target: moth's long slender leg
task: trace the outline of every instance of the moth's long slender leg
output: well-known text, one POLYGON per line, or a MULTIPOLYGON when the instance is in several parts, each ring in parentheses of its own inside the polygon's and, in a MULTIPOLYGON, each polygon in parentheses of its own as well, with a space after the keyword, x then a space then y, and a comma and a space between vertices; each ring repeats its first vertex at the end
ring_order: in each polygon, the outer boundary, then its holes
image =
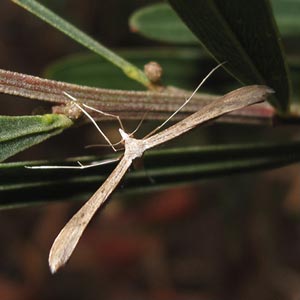
POLYGON ((66 92, 62 92, 73 101, 77 108, 81 110, 90 120, 99 132, 104 138, 111 147, 115 152, 117 151, 109 139, 100 128, 96 122, 90 114, 77 103, 77 99, 68 93, 66 92))
POLYGON ((56 165, 50 165, 32 166, 25 166, 25 168, 32 169, 86 169, 95 167, 103 165, 112 163, 120 160, 120 156, 119 158, 114 158, 105 160, 98 162, 94 162, 90 164, 85 165, 83 164, 79 161, 77 161, 78 166, 72 165, 60 165, 62 166, 56 165))
POLYGON ((113 117, 113 118, 117 119, 121 128, 125 131, 123 124, 119 116, 112 114, 99 110, 84 103, 82 105, 87 108, 91 110, 99 113, 105 116, 113 117))

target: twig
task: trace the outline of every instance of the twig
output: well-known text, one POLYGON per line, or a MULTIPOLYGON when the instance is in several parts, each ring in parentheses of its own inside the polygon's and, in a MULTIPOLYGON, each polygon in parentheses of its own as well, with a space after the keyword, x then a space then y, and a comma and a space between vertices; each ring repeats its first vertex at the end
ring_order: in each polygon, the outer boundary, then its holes
MULTIPOLYGON (((164 120, 182 104, 182 99, 186 99, 190 96, 191 92, 169 87, 160 92, 146 91, 133 91, 102 89, 84 86, 46 79, 0 69, 0 92, 24 97, 34 99, 47 101, 58 104, 68 104, 68 99, 61 96, 65 90, 81 102, 100 110, 113 114, 117 114, 122 120, 135 119, 139 120, 147 113, 144 119, 153 120, 164 120)), ((275 113, 273 108, 269 105, 265 103, 240 110, 235 113, 226 115, 219 120, 227 122, 252 123, 264 125, 271 124, 275 113)), ((196 94, 193 98, 189 105, 183 108, 173 120, 179 120, 184 118, 189 114, 197 111, 214 100, 220 98, 220 96, 205 94, 196 94)), ((96 120, 108 118, 106 117, 101 117, 96 113, 90 113, 96 120)))

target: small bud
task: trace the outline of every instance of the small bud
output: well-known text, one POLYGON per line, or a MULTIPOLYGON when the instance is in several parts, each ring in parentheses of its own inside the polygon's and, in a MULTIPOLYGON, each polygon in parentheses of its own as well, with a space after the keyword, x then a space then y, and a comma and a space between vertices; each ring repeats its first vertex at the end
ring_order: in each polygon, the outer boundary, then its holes
POLYGON ((144 71, 147 77, 151 82, 155 84, 160 83, 162 77, 163 71, 162 67, 156 62, 153 61, 148 63, 144 66, 144 71))

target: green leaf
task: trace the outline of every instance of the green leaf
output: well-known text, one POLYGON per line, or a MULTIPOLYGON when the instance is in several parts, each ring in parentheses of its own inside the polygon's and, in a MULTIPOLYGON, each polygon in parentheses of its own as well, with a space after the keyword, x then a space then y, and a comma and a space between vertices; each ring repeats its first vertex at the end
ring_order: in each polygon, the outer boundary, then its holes
MULTIPOLYGON (((161 189, 175 185, 184 184, 210 178, 254 171, 265 170, 283 166, 300 161, 300 141, 291 141, 293 142, 276 143, 232 145, 219 145, 200 147, 189 147, 166 150, 150 151, 145 154, 144 160, 145 170, 133 171, 127 173, 125 180, 125 190, 118 189, 123 192, 140 192, 145 193, 146 190, 161 189)), ((50 163, 44 161, 32 162, 6 163, 0 165, 0 208, 61 200, 87 200, 106 178, 115 166, 114 164, 83 170, 59 170, 55 169, 39 170, 25 169, 24 166, 33 165, 44 165, 50 163)), ((77 165, 78 160, 85 164, 96 160, 96 157, 82 157, 62 162, 52 162, 56 165, 69 164, 77 165)))
POLYGON ((50 10, 34 0, 10 0, 13 2, 21 6, 30 12, 70 37, 87 48, 99 55, 103 57, 118 67, 130 78, 140 83, 145 86, 149 86, 149 81, 144 73, 139 69, 98 42, 65 20, 54 13, 50 10))
POLYGON ((20 116, 16 117, 4 116, 0 116, 0 162, 14 155, 19 152, 24 150, 62 132, 65 129, 69 127, 74 123, 64 115, 47 114, 42 116, 20 116))
POLYGON ((244 84, 266 84, 273 88, 276 92, 276 98, 271 99, 272 104, 282 113, 286 113, 289 108, 289 98, 290 88, 288 72, 276 26, 272 13, 270 4, 268 0, 234 0, 230 1, 216 0, 205 0, 201 1, 183 0, 169 0, 171 5, 186 24, 199 39, 204 47, 208 50, 215 59, 220 62, 226 61, 225 68, 235 77, 244 84))
MULTIPOLYGON (((79 54, 72 55, 57 61, 50 65, 45 71, 45 77, 57 80, 83 85, 114 89, 118 89, 135 90, 141 87, 133 81, 125 78, 116 68, 100 57, 92 54, 79 54)), ((163 80, 164 84, 188 89, 192 88, 203 74, 200 75, 199 65, 208 61, 207 55, 196 49, 190 48, 182 49, 165 48, 161 49, 145 49, 120 51, 121 55, 127 58, 134 62, 137 66, 141 66, 150 61, 156 61, 162 66, 164 71, 163 80)), ((206 72, 203 67, 203 72, 206 72)))
POLYGON ((300 12, 300 1, 298 0, 271 0, 272 4, 277 23, 281 33, 284 37, 289 36, 299 36, 300 32, 300 20, 299 16, 300 12))
MULTIPOLYGON (((129 20, 129 24, 132 31, 138 33, 147 38, 164 42, 179 44, 198 44, 199 42, 195 36, 181 20, 168 3, 157 3, 136 10, 131 16, 129 20)), ((299 16, 300 10, 300 0, 272 0, 271 2, 275 18, 281 34, 284 38, 292 36, 293 37, 297 37, 300 33, 300 20, 299 16)))
POLYGON ((157 3, 140 9, 134 12, 131 16, 129 20, 129 25, 131 30, 151 39, 166 42, 180 44, 199 44, 198 39, 194 35, 187 27, 178 17, 172 8, 166 3, 157 3))

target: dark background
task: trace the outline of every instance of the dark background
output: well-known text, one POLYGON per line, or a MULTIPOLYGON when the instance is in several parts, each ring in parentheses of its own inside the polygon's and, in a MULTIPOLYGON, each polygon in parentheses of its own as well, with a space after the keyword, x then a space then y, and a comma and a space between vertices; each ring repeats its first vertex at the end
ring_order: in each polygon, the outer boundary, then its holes
MULTIPOLYGON (((122 185, 119 193, 113 196, 107 208, 96 216, 84 235, 68 265, 56 275, 50 275, 47 263, 48 252, 56 235, 73 213, 80 207, 81 203, 60 203, 0 211, 0 300, 31 299, 163 299, 300 299, 300 229, 299 225, 300 203, 300 185, 299 164, 276 170, 252 174, 231 176, 202 182, 198 184, 154 193, 137 194, 134 198, 122 196, 122 185)), ((0 68, 40 76, 47 65, 57 59, 69 54, 84 51, 81 46, 8 0, 1 0, 0 5, 0 68)), ((160 46, 129 32, 127 22, 129 15, 137 8, 153 1, 113 0, 107 1, 83 0, 51 0, 42 2, 110 48, 149 46, 160 46)), ((80 142, 74 141, 79 132, 72 129, 62 137, 58 137, 18 156, 13 160, 43 158, 47 155, 64 157, 78 154, 78 147, 82 149, 89 129, 80 134, 80 142)), ((33 101, 0 94, 0 113, 10 115, 31 114, 38 104, 33 101)), ((232 127, 222 129, 216 125, 204 134, 220 135, 221 140, 232 131, 233 140, 245 139, 245 132, 239 132, 236 137, 232 127)), ((280 135, 290 134, 296 129, 288 127, 281 131, 280 135)))

